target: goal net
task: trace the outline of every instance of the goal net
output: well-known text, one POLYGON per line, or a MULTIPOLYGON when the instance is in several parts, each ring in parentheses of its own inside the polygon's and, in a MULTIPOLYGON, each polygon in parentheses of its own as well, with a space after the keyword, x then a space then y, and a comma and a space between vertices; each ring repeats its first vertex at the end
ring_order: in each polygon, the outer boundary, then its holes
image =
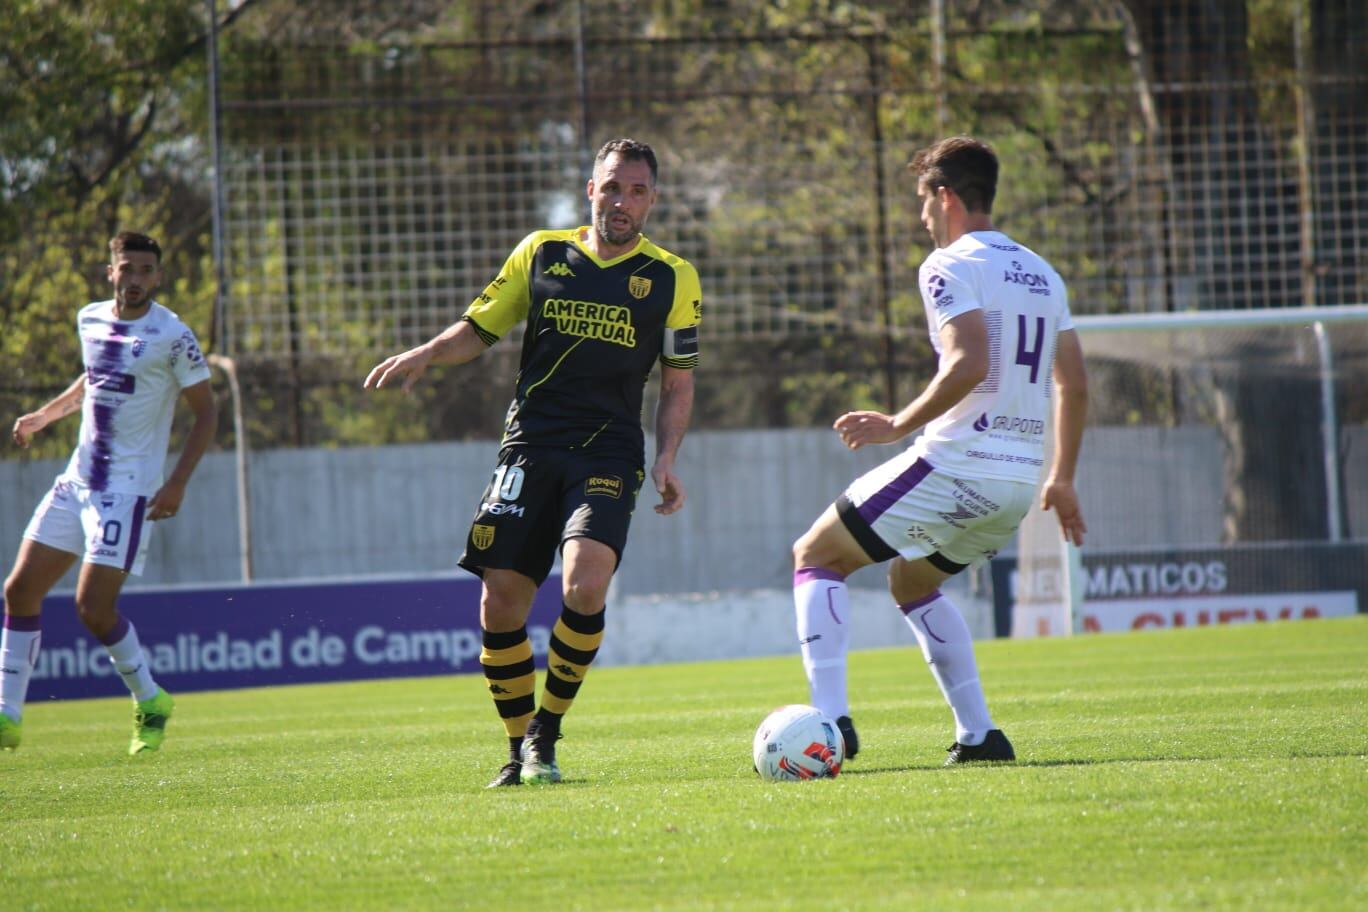
POLYGON ((1368 375, 1368 306, 1076 318, 1088 366, 1090 405, 1077 482, 1089 531, 1082 551, 1064 546, 1054 515, 1033 510, 1021 527, 1015 552, 1003 553, 991 566, 998 632, 1025 636, 1353 614, 1368 603, 1368 375))

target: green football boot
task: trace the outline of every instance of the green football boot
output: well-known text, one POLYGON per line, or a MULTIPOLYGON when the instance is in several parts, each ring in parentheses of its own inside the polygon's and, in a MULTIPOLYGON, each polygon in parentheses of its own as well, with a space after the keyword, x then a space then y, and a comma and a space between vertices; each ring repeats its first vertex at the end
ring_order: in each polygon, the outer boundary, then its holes
POLYGON ((527 730, 521 749, 520 782, 525 785, 539 785, 559 783, 562 778, 556 758, 555 742, 561 738, 561 734, 549 726, 543 725, 539 719, 534 719, 527 730))
POLYGON ((165 690, 159 688, 157 694, 148 700, 135 702, 133 737, 129 749, 130 756, 145 751, 155 751, 160 747, 164 739, 166 725, 174 709, 174 700, 165 690))
POLYGON ((0 712, 0 749, 12 750, 17 748, 20 744, 22 727, 20 722, 15 721, 6 714, 0 712))

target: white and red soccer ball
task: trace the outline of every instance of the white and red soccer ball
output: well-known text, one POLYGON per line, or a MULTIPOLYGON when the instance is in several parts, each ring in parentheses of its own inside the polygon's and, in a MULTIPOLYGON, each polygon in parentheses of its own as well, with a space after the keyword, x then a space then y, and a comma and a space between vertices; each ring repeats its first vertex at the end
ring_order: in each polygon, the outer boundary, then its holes
POLYGON ((796 781, 831 778, 839 775, 844 757, 844 740, 834 721, 816 708, 808 705, 795 704, 780 707, 768 715, 757 729, 753 742, 753 757, 755 769, 762 779, 796 781))

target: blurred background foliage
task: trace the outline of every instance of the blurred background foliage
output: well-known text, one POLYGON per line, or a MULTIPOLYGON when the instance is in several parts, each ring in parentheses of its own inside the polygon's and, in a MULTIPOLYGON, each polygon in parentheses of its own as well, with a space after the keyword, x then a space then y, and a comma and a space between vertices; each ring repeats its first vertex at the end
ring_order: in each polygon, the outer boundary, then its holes
MULTIPOLYGON (((969 0, 937 4, 886 0, 586 0, 580 4, 530 0, 219 0, 227 286, 218 312, 212 246, 206 3, 201 0, 0 0, 0 359, 0 402, 10 417, 38 407, 80 370, 73 316, 85 302, 106 297, 107 239, 120 228, 154 233, 166 249, 163 301, 196 328, 207 348, 238 360, 251 447, 337 446, 496 436, 511 391, 518 341, 507 339, 473 367, 435 370, 411 396, 363 394, 359 384, 372 364, 454 321, 523 234, 538 227, 584 223, 588 158, 603 139, 628 133, 655 143, 662 159, 662 200, 647 234, 698 264, 704 280, 705 329, 695 428, 823 426, 849 407, 895 407, 914 395, 934 370, 914 274, 929 247, 903 167, 915 149, 951 131, 990 137, 1008 166, 995 214, 1001 227, 1050 256, 1070 282, 1075 313, 1363 301, 1361 206, 1368 164, 1362 68, 1368 13, 1352 0, 1224 0, 1196 5, 1169 0, 969 0), (1324 166, 1299 175, 1311 136, 1334 147, 1324 166), (1309 200, 1319 243, 1311 260, 1300 234, 1309 200)), ((39 438, 31 457, 64 455, 77 429, 68 421, 39 438)), ((233 443, 227 408, 220 445, 233 443)))

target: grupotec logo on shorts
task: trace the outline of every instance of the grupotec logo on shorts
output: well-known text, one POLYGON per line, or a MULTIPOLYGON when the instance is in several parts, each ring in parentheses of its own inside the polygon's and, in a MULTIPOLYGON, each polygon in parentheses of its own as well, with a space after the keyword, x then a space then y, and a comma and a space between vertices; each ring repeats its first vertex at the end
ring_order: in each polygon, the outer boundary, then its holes
POLYGON ((595 495, 608 496, 616 499, 620 497, 623 489, 623 480, 617 476, 596 475, 589 477, 586 481, 586 495, 595 495))
POLYGON ((495 528, 493 525, 481 524, 473 524, 471 531, 471 540, 474 547, 480 550, 484 550, 490 547, 494 541, 495 533, 495 528))

